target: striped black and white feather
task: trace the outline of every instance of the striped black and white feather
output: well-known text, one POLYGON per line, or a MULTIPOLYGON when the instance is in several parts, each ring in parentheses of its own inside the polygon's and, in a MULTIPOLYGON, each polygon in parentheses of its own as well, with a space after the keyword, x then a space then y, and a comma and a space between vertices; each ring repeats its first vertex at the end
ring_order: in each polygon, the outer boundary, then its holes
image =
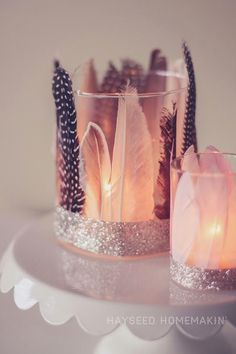
POLYGON ((77 121, 71 80, 69 75, 60 65, 56 60, 54 67, 54 73, 52 85, 52 89, 56 107, 57 125, 57 134, 56 138, 57 144, 57 176, 59 180, 59 204, 68 211, 80 213, 83 209, 84 199, 84 193, 80 185, 79 172, 79 142, 77 134, 77 121))
POLYGON ((196 152, 197 150, 197 145, 196 126, 195 122, 196 106, 196 86, 194 68, 191 53, 185 41, 183 44, 183 51, 185 63, 188 75, 189 80, 188 87, 188 93, 186 101, 186 107, 184 121, 183 141, 182 148, 182 154, 184 154, 188 148, 193 145, 196 152))

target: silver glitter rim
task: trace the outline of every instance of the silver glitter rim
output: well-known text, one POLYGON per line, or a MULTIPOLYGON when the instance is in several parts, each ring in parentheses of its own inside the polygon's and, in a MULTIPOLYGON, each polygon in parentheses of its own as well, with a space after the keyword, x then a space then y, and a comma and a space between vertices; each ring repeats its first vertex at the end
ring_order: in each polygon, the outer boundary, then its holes
POLYGON ((214 270, 216 269, 203 269, 196 267, 190 267, 184 264, 179 263, 172 258, 171 261, 170 272, 172 280, 186 288, 196 290, 231 290, 236 289, 236 268, 230 269, 214 270))
POLYGON ((93 253, 112 256, 139 256, 150 255, 162 252, 169 251, 169 220, 152 220, 141 222, 108 222, 99 220, 95 220, 79 214, 70 212, 61 207, 57 207, 55 215, 55 233, 58 240, 68 243, 76 247, 93 253))

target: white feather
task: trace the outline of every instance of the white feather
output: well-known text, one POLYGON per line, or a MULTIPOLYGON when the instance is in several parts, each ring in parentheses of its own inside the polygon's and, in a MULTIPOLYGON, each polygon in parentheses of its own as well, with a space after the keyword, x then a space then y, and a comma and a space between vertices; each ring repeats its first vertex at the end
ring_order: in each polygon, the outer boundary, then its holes
MULTIPOLYGON (((95 99, 89 97, 83 96, 76 96, 76 108, 78 120, 78 132, 79 140, 81 141, 87 128, 89 122, 93 120, 94 116, 95 108, 95 99)), ((97 80, 96 73, 92 59, 87 62, 84 65, 80 70, 81 72, 81 76, 80 91, 88 93, 96 93, 98 89, 97 86, 97 80)))
MULTIPOLYGON (((161 111, 164 106, 165 100, 166 99, 165 95, 152 96, 144 98, 143 103, 143 109, 145 116, 147 120, 147 126, 151 137, 152 145, 153 167, 154 196, 155 204, 157 204, 159 197, 157 190, 157 180, 159 172, 159 165, 158 161, 160 160, 160 123, 161 111)), ((160 72, 152 71, 147 75, 147 87, 146 89, 148 93, 159 93, 165 91, 168 78, 160 72)))
MULTIPOLYGON (((183 161, 182 168, 183 171, 187 171, 192 174, 196 174, 200 172, 200 169, 198 159, 196 153, 195 155, 194 147, 192 144, 186 151, 184 155, 183 161)), ((196 178, 196 177, 192 179, 195 180, 196 178)))
POLYGON ((200 211, 199 206, 196 200, 195 191, 196 178, 198 178, 194 175, 200 172, 198 160, 197 156, 194 152, 194 147, 190 146, 184 155, 183 160, 182 169, 184 172, 180 178, 177 187, 174 200, 174 204, 172 214, 171 235, 172 251, 172 255, 174 259, 181 263, 185 263, 189 261, 190 254, 194 248, 195 243, 199 233, 200 225, 200 211))
POLYGON ((148 130, 145 116, 139 103, 136 90, 128 87, 119 99, 115 139, 113 153, 111 182, 112 212, 112 221, 139 221, 151 219, 154 207, 153 202, 153 171, 152 150, 151 137, 148 130))
POLYGON ((175 260, 181 263, 187 262, 189 256, 193 248, 199 231, 200 223, 200 213, 199 208, 196 202, 195 197, 194 187, 191 176, 188 172, 184 172, 179 181, 177 187, 172 215, 171 234, 171 243, 172 255, 175 260))
POLYGON ((110 211, 111 211, 109 191, 105 187, 110 184, 111 166, 108 148, 104 134, 101 129, 97 124, 90 122, 88 125, 87 129, 81 142, 81 155, 83 163, 83 170, 84 176, 81 176, 83 181, 83 185, 86 193, 85 212, 88 217, 105 220, 110 220, 110 211))
POLYGON ((201 232, 197 246, 198 248, 196 254, 195 262, 202 268, 218 268, 220 264, 222 252, 225 242, 225 238, 227 233, 228 217, 228 208, 232 186, 232 179, 230 174, 232 171, 230 166, 223 155, 218 150, 211 146, 210 145, 200 157, 200 161, 201 175, 199 175, 196 187, 196 198, 201 211, 201 232), (215 176, 219 173, 223 175, 215 176))

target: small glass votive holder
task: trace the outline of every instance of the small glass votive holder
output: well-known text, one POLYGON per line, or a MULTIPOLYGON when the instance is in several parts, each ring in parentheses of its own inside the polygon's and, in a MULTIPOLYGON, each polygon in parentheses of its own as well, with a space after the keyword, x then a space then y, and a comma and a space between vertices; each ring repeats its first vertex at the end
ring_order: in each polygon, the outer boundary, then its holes
POLYGON ((189 289, 208 290, 231 289, 236 288, 236 154, 221 153, 211 147, 205 153, 190 153, 175 159, 171 165, 171 277, 173 281, 189 289))

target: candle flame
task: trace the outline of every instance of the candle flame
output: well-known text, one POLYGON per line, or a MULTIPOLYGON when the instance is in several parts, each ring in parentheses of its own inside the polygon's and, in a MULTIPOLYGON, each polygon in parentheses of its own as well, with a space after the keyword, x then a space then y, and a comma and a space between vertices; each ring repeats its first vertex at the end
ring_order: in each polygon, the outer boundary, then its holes
POLYGON ((111 183, 105 183, 103 187, 104 189, 104 191, 108 192, 110 195, 112 188, 112 187, 111 183))
POLYGON ((217 236, 222 232, 222 228, 220 224, 214 223, 216 224, 212 224, 209 228, 209 235, 213 236, 217 236))

